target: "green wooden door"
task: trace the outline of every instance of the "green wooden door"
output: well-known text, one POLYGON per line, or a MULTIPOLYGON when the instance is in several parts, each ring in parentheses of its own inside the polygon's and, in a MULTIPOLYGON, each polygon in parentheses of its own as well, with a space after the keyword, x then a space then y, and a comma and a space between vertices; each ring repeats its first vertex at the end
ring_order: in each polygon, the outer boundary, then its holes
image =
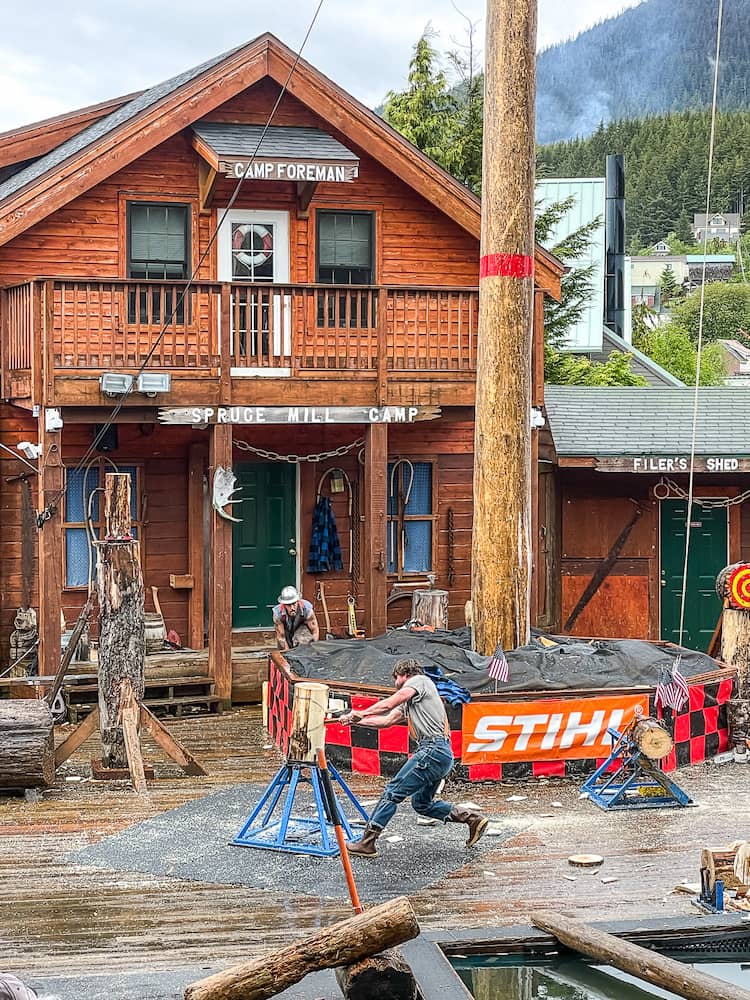
MULTIPOLYGON (((727 509, 721 508, 706 510, 693 503, 682 645, 705 652, 714 632, 722 606, 715 592, 715 580, 718 573, 728 563, 728 542, 727 509)), ((660 504, 661 524, 661 639, 679 643, 680 614, 685 545, 685 525, 687 502, 682 500, 665 500, 660 504)))
POLYGON ((242 487, 242 504, 233 507, 233 513, 243 520, 233 526, 233 628, 273 627, 271 610, 282 587, 297 582, 296 536, 296 468, 286 463, 253 463, 240 465, 235 468, 238 486, 242 487))

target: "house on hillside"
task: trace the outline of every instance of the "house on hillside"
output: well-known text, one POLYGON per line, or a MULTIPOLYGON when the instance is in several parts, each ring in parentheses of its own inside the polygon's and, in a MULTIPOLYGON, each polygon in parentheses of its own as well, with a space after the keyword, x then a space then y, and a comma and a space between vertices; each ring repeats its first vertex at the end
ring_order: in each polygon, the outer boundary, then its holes
POLYGON ((710 240, 718 239, 728 243, 733 243, 740 237, 741 217, 740 213, 714 213, 709 215, 703 214, 695 214, 691 230, 696 242, 701 242, 706 238, 710 240))
POLYGON ((722 357, 727 373, 726 384, 732 386, 750 386, 750 347, 735 339, 718 339, 717 343, 722 352, 722 357))
MULTIPOLYGON (((271 625, 271 608, 284 584, 296 584, 337 627, 346 625, 349 597, 370 635, 385 631, 390 594, 435 582, 449 592, 451 624, 460 624, 470 589, 473 451, 478 304, 480 205, 478 199, 366 108, 268 33, 149 90, 0 135, 0 329, 2 333, 0 440, 1 503, 0 627, 4 660, 16 608, 32 606, 39 611, 39 673, 53 674, 61 659, 60 612, 72 622, 85 601, 91 575, 89 535, 103 528, 98 491, 113 468, 131 473, 133 528, 140 541, 146 588, 158 587, 165 620, 193 650, 208 646, 208 668, 218 698, 228 702, 232 688, 232 650, 271 625), (308 568, 313 508, 324 496, 330 498, 342 547, 340 569, 308 568), (215 471, 233 468, 242 501, 231 508, 235 524, 218 515, 215 471), (27 441, 41 449, 37 475, 19 460, 18 444, 27 441)), ((538 246, 535 252, 533 398, 542 405, 544 297, 559 298, 563 265, 538 246)), ((533 610, 535 622, 552 624, 547 596, 554 591, 546 550, 536 542, 533 610)), ((541 460, 532 516, 537 541, 552 471, 548 439, 533 432, 532 456, 541 460)), ((390 605, 394 620, 408 617, 408 604, 390 605)))

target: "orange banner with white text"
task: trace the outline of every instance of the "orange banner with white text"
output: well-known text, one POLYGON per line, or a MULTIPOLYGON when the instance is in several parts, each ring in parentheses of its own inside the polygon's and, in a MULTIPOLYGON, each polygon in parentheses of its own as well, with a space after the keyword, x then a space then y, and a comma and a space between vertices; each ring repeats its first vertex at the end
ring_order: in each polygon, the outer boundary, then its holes
POLYGON ((611 751, 611 738, 607 731, 610 726, 621 732, 631 722, 638 707, 648 716, 648 696, 644 694, 522 702, 469 703, 464 705, 462 720, 462 761, 463 765, 519 761, 541 761, 608 757, 611 751))

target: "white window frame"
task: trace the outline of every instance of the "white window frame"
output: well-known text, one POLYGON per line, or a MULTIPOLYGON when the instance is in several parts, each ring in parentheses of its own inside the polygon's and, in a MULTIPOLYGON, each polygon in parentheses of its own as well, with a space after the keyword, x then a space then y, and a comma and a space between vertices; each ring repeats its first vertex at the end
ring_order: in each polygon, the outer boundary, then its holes
MULTIPOLYGON (((290 212, 237 209, 224 214, 221 209, 217 211, 217 222, 221 219, 217 236, 217 268, 219 282, 233 282, 231 236, 232 224, 248 224, 257 225, 272 224, 274 228, 274 246, 273 251, 274 271, 273 284, 285 284, 290 282, 290 212)), ((283 306, 279 297, 274 302, 274 354, 282 354, 291 354, 291 304, 289 296, 284 296, 283 306)), ((230 374, 234 377, 291 377, 291 368, 279 368, 233 367, 230 374)), ((222 334, 219 328, 219 343, 222 334)))

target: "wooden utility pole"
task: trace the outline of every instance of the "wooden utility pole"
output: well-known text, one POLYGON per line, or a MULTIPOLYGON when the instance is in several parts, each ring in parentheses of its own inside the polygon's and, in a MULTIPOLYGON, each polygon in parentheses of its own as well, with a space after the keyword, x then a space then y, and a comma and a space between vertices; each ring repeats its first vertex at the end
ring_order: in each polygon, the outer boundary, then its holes
POLYGON ((529 637, 531 556, 530 541, 531 481, 531 357, 533 308, 536 0, 487 0, 479 324, 475 416, 474 511, 472 550, 472 607, 475 649, 488 656, 499 640, 506 649, 525 643, 529 637))
POLYGON ((139 542, 132 537, 130 503, 130 478, 129 474, 107 473, 105 477, 105 539, 97 544, 97 591, 100 609, 99 664, 99 715, 104 769, 129 768, 122 725, 122 682, 128 679, 135 701, 143 699, 145 682, 144 588, 141 568, 139 542))

